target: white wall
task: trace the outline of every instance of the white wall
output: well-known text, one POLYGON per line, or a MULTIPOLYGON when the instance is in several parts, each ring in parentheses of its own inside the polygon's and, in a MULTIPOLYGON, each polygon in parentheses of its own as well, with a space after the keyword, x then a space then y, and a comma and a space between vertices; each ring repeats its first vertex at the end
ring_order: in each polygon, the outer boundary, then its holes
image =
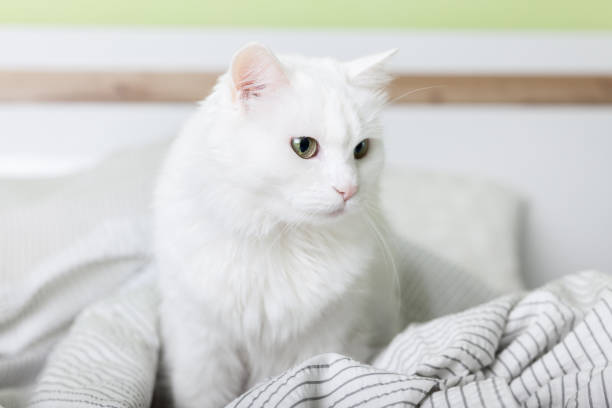
POLYGON ((0 26, 0 67, 19 68, 36 67, 80 69, 118 68, 125 69, 154 69, 178 70, 225 69, 233 53, 247 42, 260 41, 279 53, 297 53, 314 56, 332 56, 339 59, 348 59, 393 48, 400 50, 390 62, 390 69, 401 72, 432 73, 612 73, 612 32, 583 32, 509 31, 494 32, 480 31, 386 31, 382 30, 352 31, 348 30, 320 31, 313 30, 207 29, 96 28, 24 28, 17 26, 0 26))
MULTIPOLYGON (((585 267, 612 271, 612 107, 456 106, 391 107, 385 114, 389 160, 419 167, 465 173, 496 180, 510 186, 525 197, 529 208, 524 239, 525 275, 530 286, 585 267)), ((126 69, 160 68, 179 69, 222 68, 237 45, 254 38, 262 39, 278 49, 349 58, 367 52, 398 46, 403 50, 393 64, 394 70, 405 72, 595 72, 612 74, 612 34, 498 33, 396 33, 242 32, 119 30, 36 30, 13 28, 0 30, 0 68, 53 68, 120 67, 126 69)), ((55 171, 59 173, 89 164, 115 148, 172 136, 193 107, 189 105, 137 104, 0 104, 0 173, 55 171)))

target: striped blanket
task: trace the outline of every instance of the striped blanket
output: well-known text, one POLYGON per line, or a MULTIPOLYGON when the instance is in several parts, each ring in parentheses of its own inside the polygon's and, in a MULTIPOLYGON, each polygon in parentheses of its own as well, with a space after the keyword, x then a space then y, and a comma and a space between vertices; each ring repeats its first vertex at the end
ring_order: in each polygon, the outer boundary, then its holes
MULTIPOLYGON (((503 296, 462 312, 410 325, 369 365, 335 354, 320 355, 256 386, 228 405, 232 408, 278 407, 373 407, 410 406, 437 407, 610 407, 612 393, 612 276, 595 272, 584 272, 561 279, 530 293, 503 296)), ((149 406, 153 395, 159 342, 156 335, 156 318, 151 311, 156 302, 153 273, 147 271, 113 297, 92 307, 80 316, 67 336, 53 352, 36 385, 30 405, 38 407, 82 406, 127 408, 149 406)))
POLYGON ((330 354, 318 356, 254 388, 233 402, 229 407, 295 407, 318 406, 331 408, 411 406, 438 407, 609 407, 612 399, 612 277, 596 273, 583 273, 564 278, 530 294, 506 296, 460 313, 443 317, 427 323, 410 325, 369 366, 342 356, 330 354))

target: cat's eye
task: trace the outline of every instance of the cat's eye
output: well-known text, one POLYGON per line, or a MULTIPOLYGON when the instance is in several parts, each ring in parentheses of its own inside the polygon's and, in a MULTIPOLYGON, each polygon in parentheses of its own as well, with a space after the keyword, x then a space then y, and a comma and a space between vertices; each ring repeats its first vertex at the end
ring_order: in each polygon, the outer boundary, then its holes
POLYGON ((355 159, 360 159, 364 157, 367 153, 369 148, 369 139, 365 139, 355 146, 354 151, 354 155, 355 159))
POLYGON ((303 136, 305 137, 296 137, 291 140, 291 144, 292 148, 298 156, 304 159, 309 159, 313 157, 317 154, 318 150, 318 142, 314 138, 303 136))

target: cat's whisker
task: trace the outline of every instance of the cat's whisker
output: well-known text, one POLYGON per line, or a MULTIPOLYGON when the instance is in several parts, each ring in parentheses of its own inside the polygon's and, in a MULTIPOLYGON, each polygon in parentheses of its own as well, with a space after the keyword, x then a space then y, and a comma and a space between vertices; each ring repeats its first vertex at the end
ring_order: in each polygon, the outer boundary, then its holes
POLYGON ((297 220, 291 223, 287 222, 283 226, 269 247, 271 249, 279 242, 282 237, 297 229, 306 221, 308 217, 313 215, 314 213, 309 211, 305 211, 297 220))
POLYGON ((364 203, 365 214, 365 218, 369 226, 373 230, 382 250, 385 262, 389 268, 389 265, 393 275, 394 285, 395 286, 398 303, 398 308, 401 307, 401 282, 398 270, 394 260, 393 254, 385 240, 383 234, 381 233, 369 211, 379 211, 379 209, 368 203, 364 203))
POLYGON ((390 100, 388 103, 389 104, 396 102, 407 96, 423 91, 431 89, 439 88, 447 86, 448 85, 440 84, 439 85, 435 85, 424 87, 414 89, 410 91, 404 93, 390 100))
POLYGON ((278 242, 280 242, 281 237, 285 235, 285 233, 289 231, 291 227, 290 224, 286 223, 287 224, 284 224, 280 231, 278 233, 275 239, 271 242, 269 246, 269 250, 271 250, 275 247, 278 242))

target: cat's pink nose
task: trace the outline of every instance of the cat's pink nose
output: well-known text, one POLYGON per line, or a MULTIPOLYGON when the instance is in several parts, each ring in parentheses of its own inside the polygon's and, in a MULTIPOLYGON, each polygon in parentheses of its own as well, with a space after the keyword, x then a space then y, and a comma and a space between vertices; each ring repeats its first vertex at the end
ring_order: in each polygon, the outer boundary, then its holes
POLYGON ((342 195, 343 199, 345 202, 355 195, 358 189, 359 188, 355 185, 350 185, 339 188, 334 187, 335 190, 341 195, 342 195))

